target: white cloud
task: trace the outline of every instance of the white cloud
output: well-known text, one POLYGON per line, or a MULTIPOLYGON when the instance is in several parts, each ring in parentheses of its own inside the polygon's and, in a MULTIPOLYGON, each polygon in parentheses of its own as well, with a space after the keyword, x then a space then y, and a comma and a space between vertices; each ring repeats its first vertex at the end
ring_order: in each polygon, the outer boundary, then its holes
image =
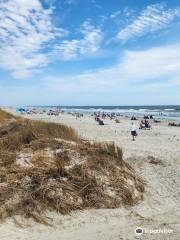
POLYGON ((124 42, 134 37, 141 36, 142 36, 150 32, 154 32, 165 27, 178 17, 180 16, 180 8, 171 9, 167 9, 164 5, 160 4, 155 4, 149 6, 139 14, 131 24, 129 24, 124 28, 120 30, 116 38, 124 42))
POLYGON ((110 18, 113 19, 117 20, 118 18, 120 21, 121 17, 123 17, 123 21, 127 21, 127 16, 129 19, 134 12, 135 11, 129 8, 130 7, 126 7, 122 10, 120 10, 113 12, 110 16, 110 18))
POLYGON ((176 45, 163 46, 142 51, 126 51, 123 55, 123 57, 120 62, 112 67, 86 72, 69 76, 45 76, 47 78, 39 79, 38 84, 27 86, 0 86, 1 105, 5 104, 30 105, 48 105, 46 104, 57 105, 59 104, 64 105, 108 105, 127 104, 132 105, 137 104, 177 104, 180 100, 180 44, 176 45))
POLYGON ((111 19, 117 18, 121 13, 121 11, 115 11, 117 12, 113 12, 110 16, 111 19))
MULTIPOLYGON (((99 49, 102 38, 101 29, 93 27, 87 20, 81 27, 80 32, 82 39, 64 40, 61 38, 67 36, 68 32, 64 29, 55 27, 52 22, 53 8, 54 7, 44 8, 39 0, 4 0, 0 2, 0 67, 12 73, 15 78, 24 78, 28 77, 33 73, 46 66, 56 57, 60 60, 67 60, 74 59, 80 55, 87 55, 95 53, 99 49)), ((69 4, 73 2, 68 0, 69 4)))
POLYGON ((77 2, 77 0, 65 0, 65 3, 69 5, 76 4, 77 2))
POLYGON ((123 62, 121 65, 121 73, 127 80, 136 81, 142 81, 154 79, 158 79, 164 77, 162 78, 170 79, 174 76, 178 76, 180 73, 180 51, 179 49, 180 45, 178 44, 176 45, 172 45, 160 47, 152 48, 148 50, 140 51, 127 51, 124 57, 123 62))
POLYGON ((47 77, 45 80, 48 89, 55 91, 59 91, 63 94, 68 92, 77 93, 82 93, 91 91, 95 93, 100 93, 105 92, 110 94, 114 91, 123 91, 134 90, 138 92, 138 90, 144 91, 156 91, 156 89, 159 91, 176 86, 180 86, 180 44, 176 45, 171 45, 154 48, 142 51, 126 51, 120 63, 112 67, 104 69, 101 69, 94 71, 85 72, 77 75, 64 77, 60 76, 55 77, 51 76, 47 77))
POLYGON ((91 25, 89 21, 85 21, 82 25, 80 29, 80 33, 82 34, 82 38, 78 40, 77 39, 69 40, 62 41, 60 44, 56 45, 55 50, 54 48, 55 55, 57 55, 59 59, 68 60, 74 59, 78 57, 76 56, 83 55, 89 55, 94 53, 98 51, 100 47, 103 38, 102 33, 100 28, 97 28, 91 25))
POLYGON ((49 61, 49 56, 47 52, 45 53, 43 52, 50 42, 56 38, 62 37, 66 34, 66 30, 59 28, 59 29, 53 26, 51 20, 52 9, 44 9, 39 0, 5 0, 0 2, 0 66, 5 69, 11 72, 14 77, 21 78, 29 76, 33 71, 39 68, 47 65, 49 61))

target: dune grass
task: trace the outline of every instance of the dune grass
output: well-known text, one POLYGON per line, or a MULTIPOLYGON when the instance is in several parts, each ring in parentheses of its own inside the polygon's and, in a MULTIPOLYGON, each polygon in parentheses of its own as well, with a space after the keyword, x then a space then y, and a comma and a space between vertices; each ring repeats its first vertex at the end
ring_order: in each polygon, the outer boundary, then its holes
POLYGON ((4 123, 8 120, 14 119, 17 117, 15 117, 11 114, 5 111, 0 108, 0 124, 4 123))
POLYGON ((24 145, 32 143, 36 140, 39 144, 45 140, 46 143, 48 143, 48 138, 50 142, 50 140, 55 140, 53 139, 58 138, 71 141, 78 141, 78 136, 74 129, 59 124, 42 122, 38 121, 23 120, 20 120, 9 123, 7 126, 0 127, 0 148, 5 148, 9 150, 20 150, 24 145))
POLYGON ((117 147, 112 143, 91 143, 80 139, 75 131, 71 128, 53 123, 25 120, 18 119, 0 127, 0 218, 5 219, 16 214, 34 218, 38 222, 48 224, 48 220, 44 217, 46 211, 56 211, 62 214, 67 214, 74 210, 92 208, 114 208, 124 206, 132 206, 143 199, 144 185, 143 181, 136 173, 131 166, 123 160, 123 153, 121 148, 117 147), (28 162, 25 165, 22 158, 19 164, 17 160, 20 154, 24 154, 24 160, 26 152, 30 155, 28 162))

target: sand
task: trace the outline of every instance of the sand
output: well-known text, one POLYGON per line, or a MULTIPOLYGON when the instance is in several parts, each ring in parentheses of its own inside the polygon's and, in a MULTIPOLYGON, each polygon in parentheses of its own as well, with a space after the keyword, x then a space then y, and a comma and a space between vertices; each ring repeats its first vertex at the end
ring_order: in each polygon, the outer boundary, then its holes
MULTIPOLYGON (((90 210, 80 211, 75 212, 69 216, 63 216, 53 213, 47 213, 53 226, 49 227, 35 223, 31 220, 27 220, 16 218, 16 221, 10 219, 0 225, 0 235, 2 240, 16 240, 35 239, 44 240, 49 239, 54 240, 58 239, 67 240, 95 239, 100 240, 121 239, 125 240, 144 239, 150 240, 152 239, 167 240, 171 239, 176 240, 180 240, 180 175, 179 171, 180 163, 180 128, 174 127, 169 127, 166 121, 156 124, 152 122, 152 130, 140 130, 136 141, 132 141, 129 130, 130 126, 130 120, 122 117, 119 124, 109 120, 105 120, 105 126, 100 126, 96 124, 93 117, 87 116, 77 119, 73 116, 69 114, 64 114, 57 117, 43 114, 37 114, 35 115, 23 115, 28 118, 63 123, 76 129, 80 136, 85 139, 100 141, 113 141, 123 148, 124 155, 124 159, 129 162, 146 182, 146 187, 143 201, 137 206, 130 208, 90 210), (136 236, 135 229, 139 226, 143 228, 145 232, 142 236, 136 236), (24 225, 22 229, 19 226, 19 222, 24 225), (158 229, 162 233, 157 233, 158 229)), ((8 109, 9 112, 15 113, 14 109, 8 109)))

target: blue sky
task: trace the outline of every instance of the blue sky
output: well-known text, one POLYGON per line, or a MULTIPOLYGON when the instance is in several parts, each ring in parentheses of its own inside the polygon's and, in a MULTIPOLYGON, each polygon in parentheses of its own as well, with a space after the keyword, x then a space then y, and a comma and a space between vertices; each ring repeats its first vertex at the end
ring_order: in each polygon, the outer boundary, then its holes
POLYGON ((20 0, 0 0, 0 105, 142 105, 165 104, 180 104, 180 0, 167 1, 137 0, 20 0))

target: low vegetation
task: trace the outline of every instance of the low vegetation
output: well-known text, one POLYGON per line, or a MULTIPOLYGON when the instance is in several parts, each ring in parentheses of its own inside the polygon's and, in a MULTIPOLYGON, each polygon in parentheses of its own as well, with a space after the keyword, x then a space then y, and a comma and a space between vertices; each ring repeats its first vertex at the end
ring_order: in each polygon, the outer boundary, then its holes
POLYGON ((8 120, 16 119, 16 118, 7 112, 2 110, 1 108, 0 111, 0 124, 6 123, 8 120))
POLYGON ((129 164, 124 161, 121 148, 117 147, 113 144, 97 143, 91 143, 80 139, 75 131, 71 128, 53 123, 17 119, 6 124, 0 127, 0 218, 3 219, 18 214, 27 217, 32 217, 37 221, 48 225, 48 222, 45 216, 46 211, 56 211, 62 214, 67 214, 74 210, 92 208, 115 208, 123 206, 133 206, 143 199, 144 184, 142 180, 136 173, 129 164))

